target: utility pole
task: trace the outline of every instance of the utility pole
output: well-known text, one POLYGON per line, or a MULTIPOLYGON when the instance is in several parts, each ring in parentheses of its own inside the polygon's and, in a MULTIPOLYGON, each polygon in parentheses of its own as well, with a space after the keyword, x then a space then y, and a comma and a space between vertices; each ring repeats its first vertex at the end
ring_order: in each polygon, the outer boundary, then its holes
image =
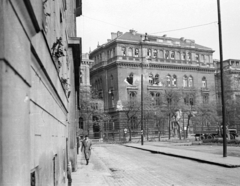
MULTIPOLYGON (((142 40, 142 35, 141 38, 141 42, 140 40, 141 50, 141 145, 145 144, 144 143, 143 132, 143 55, 142 40)), ((144 41, 148 41, 147 34, 146 32, 145 35, 143 42, 144 41)))
POLYGON ((143 52, 142 45, 142 41, 140 41, 141 47, 141 144, 142 146, 144 142, 143 141, 143 52))
POLYGON ((227 148, 226 131, 226 114, 225 105, 224 88, 223 71, 223 62, 222 45, 222 38, 221 21, 220 4, 220 0, 217 0, 218 10, 218 19, 219 37, 219 44, 220 62, 220 68, 221 86, 221 91, 222 109, 222 118, 223 134, 223 157, 227 157, 227 148))

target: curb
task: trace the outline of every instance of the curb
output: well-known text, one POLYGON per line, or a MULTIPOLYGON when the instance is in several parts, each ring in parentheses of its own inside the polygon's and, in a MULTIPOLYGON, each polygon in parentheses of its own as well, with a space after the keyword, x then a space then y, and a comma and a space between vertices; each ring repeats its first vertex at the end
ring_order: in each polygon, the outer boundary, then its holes
POLYGON ((124 145, 124 146, 138 149, 151 152, 152 153, 157 153, 170 156, 177 157, 185 159, 188 159, 199 162, 204 163, 215 165, 217 165, 223 167, 232 168, 236 168, 240 167, 240 165, 236 165, 228 164, 221 163, 205 160, 197 158, 185 156, 180 155, 171 153, 168 153, 156 150, 145 149, 140 147, 131 146, 127 145, 124 145))

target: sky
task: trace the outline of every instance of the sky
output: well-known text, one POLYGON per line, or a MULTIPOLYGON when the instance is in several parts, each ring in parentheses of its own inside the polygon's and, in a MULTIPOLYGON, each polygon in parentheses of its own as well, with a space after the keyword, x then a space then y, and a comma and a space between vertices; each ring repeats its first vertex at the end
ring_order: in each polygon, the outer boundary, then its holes
MULTIPOLYGON (((179 38, 183 37, 187 39, 193 39, 198 44, 211 48, 215 51, 213 55, 213 59, 219 59, 219 42, 218 25, 217 0, 82 0, 82 16, 77 18, 77 36, 82 38, 82 49, 84 54, 97 48, 98 43, 101 45, 107 42, 107 39, 111 39, 111 32, 115 32, 120 31, 124 33, 132 29, 136 30, 138 33, 161 36, 165 34, 169 37, 179 38)), ((240 59, 240 0, 220 0, 221 12, 222 34, 223 59, 240 59)))

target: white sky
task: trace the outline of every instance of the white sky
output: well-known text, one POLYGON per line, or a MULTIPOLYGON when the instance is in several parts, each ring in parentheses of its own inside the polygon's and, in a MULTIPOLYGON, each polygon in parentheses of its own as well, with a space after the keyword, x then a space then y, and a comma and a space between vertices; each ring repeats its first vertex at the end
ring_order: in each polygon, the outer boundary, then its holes
MULTIPOLYGON (((93 51, 97 46, 98 42, 101 45, 111 38, 111 32, 115 32, 119 31, 124 32, 134 29, 139 33, 146 33, 160 36, 165 34, 169 37, 174 37, 178 38, 182 37, 195 40, 196 43, 211 48, 215 51, 213 55, 213 59, 219 59, 219 50, 217 6, 217 0, 82 0, 83 10, 83 15, 77 19, 77 36, 82 38, 82 43, 83 53, 89 52, 89 47, 93 51), (169 30, 173 30, 200 25, 203 25, 208 23, 208 25, 169 32, 169 30)), ((223 46, 223 59, 240 59, 240 0, 221 0, 221 6, 222 32, 223 46)))

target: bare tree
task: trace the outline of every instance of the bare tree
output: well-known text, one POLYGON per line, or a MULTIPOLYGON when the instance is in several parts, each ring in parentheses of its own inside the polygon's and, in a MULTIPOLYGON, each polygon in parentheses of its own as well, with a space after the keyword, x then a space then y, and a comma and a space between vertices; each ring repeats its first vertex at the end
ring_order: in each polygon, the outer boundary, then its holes
POLYGON ((123 111, 124 111, 126 118, 126 128, 128 129, 129 133, 129 141, 133 140, 132 139, 132 130, 138 128, 139 123, 140 123, 138 118, 139 118, 140 111, 141 107, 140 103, 135 99, 130 99, 130 100, 124 103, 123 111))
MULTIPOLYGON (((180 126, 177 120, 177 111, 179 111, 181 107, 180 106, 180 101, 182 96, 178 89, 170 88, 165 90, 164 95, 163 104, 164 104, 166 109, 166 113, 168 117, 169 133, 169 140, 171 137, 171 118, 175 119, 174 120, 172 123, 176 125, 177 125, 177 129, 179 137, 181 140, 180 130, 180 126)), ((174 132, 175 134, 175 131, 174 132)))
POLYGON ((104 114, 103 105, 103 101, 100 101, 100 99, 98 99, 98 95, 96 91, 94 89, 86 88, 81 88, 80 91, 80 117, 86 118, 85 119, 86 124, 84 129, 89 135, 89 129, 90 125, 92 122, 92 117, 94 116, 98 118, 99 118, 98 124, 102 119, 105 113, 104 114))

